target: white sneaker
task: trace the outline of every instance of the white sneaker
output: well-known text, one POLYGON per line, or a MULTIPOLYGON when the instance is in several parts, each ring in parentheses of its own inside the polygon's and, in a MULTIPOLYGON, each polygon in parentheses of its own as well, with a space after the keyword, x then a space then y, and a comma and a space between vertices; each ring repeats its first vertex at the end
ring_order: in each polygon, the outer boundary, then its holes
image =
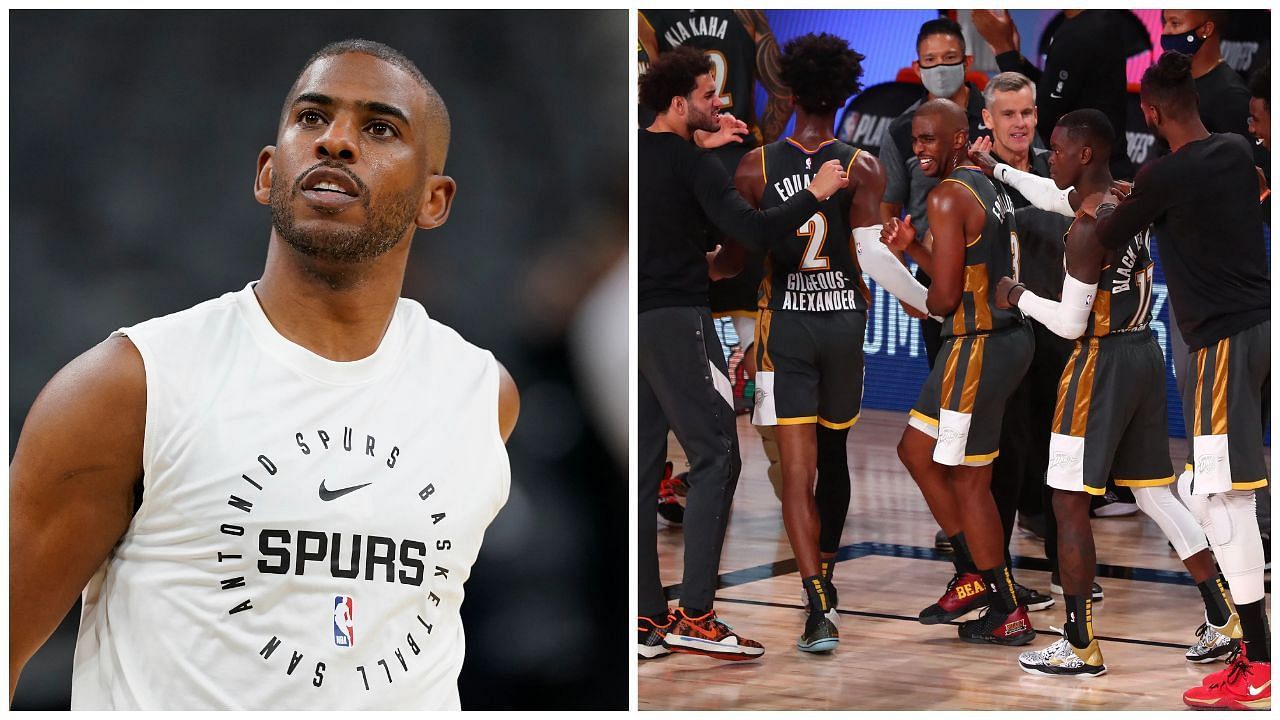
POLYGON ((1224 626, 1217 627, 1206 621, 1196 630, 1197 642, 1186 651, 1185 656, 1188 662, 1203 664, 1219 660, 1226 661, 1239 645, 1242 632, 1238 615, 1233 613, 1224 626))
POLYGON ((1019 665, 1026 672, 1031 674, 1060 677, 1065 676, 1075 676, 1096 677, 1107 672, 1096 638, 1085 648, 1076 648, 1069 643, 1063 630, 1059 632, 1063 632, 1062 638, 1043 649, 1024 652, 1019 657, 1019 665))

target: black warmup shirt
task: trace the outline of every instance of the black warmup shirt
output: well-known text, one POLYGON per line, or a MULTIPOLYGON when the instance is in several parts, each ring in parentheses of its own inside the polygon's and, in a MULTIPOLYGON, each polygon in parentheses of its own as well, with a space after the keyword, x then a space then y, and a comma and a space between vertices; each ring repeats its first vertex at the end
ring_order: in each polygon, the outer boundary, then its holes
POLYGON ((709 233, 710 223, 748 248, 763 249, 771 237, 793 232, 820 208, 817 198, 811 192, 798 192, 780 206, 761 211, 751 207, 736 190, 727 171, 715 156, 672 133, 653 133, 641 128, 638 132, 638 210, 639 238, 638 264, 640 312, 668 306, 708 306, 709 277, 705 253, 714 249, 709 233))
MULTIPOLYGON (((1042 72, 1015 50, 995 57, 1000 70, 1020 72, 1037 82, 1038 131, 1047 147, 1058 118, 1070 111, 1083 108, 1096 108, 1107 116, 1118 138, 1125 138, 1127 87, 1124 26, 1111 10, 1086 10, 1074 18, 1065 19, 1053 35, 1042 72)), ((1115 143, 1110 164, 1113 176, 1124 179, 1132 176, 1132 166, 1126 153, 1126 142, 1115 143)))
POLYGON ((1149 163, 1137 176, 1131 195, 1112 210, 1102 207, 1096 235, 1105 247, 1116 249, 1130 241, 1147 223, 1153 223, 1170 297, 1183 336, 1191 350, 1197 350, 1270 319, 1270 287, 1263 226, 1265 218, 1259 200, 1258 180, 1249 143, 1235 133, 1215 134, 1183 146, 1178 151, 1149 163))
MULTIPOLYGON (((1247 87, 1236 72, 1225 62, 1220 62, 1209 72, 1194 81, 1199 99, 1199 111, 1202 122, 1211 133, 1237 133, 1252 144, 1254 139, 1248 130, 1248 124, 1250 94, 1247 87)), ((1253 145, 1252 149, 1255 164, 1269 171, 1268 153, 1259 145, 1253 145)))

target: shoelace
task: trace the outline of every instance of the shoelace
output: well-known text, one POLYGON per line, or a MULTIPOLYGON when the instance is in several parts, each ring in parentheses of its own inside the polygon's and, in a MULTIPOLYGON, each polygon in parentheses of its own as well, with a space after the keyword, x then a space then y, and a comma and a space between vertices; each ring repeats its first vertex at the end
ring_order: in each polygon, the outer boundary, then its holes
POLYGON ((1230 663, 1228 672, 1224 679, 1217 683, 1213 683, 1210 687, 1218 687, 1232 684, 1242 673, 1246 676, 1251 675, 1251 670, 1247 658, 1241 657, 1239 648, 1230 654, 1227 661, 1230 663))
POLYGON ((1208 630, 1208 622, 1202 624, 1196 629, 1195 633, 1197 637, 1202 639, 1208 630))

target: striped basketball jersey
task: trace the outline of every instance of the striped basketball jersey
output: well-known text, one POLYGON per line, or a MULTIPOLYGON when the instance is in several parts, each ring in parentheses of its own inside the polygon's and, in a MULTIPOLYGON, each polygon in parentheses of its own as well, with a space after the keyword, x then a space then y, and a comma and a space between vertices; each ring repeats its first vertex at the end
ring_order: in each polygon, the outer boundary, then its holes
POLYGON ((973 335, 1003 329, 1019 323, 1021 319, 1018 309, 999 309, 993 296, 997 280, 1004 275, 1018 279, 1019 270, 1017 233, 1014 218, 1014 206, 1004 186, 993 182, 974 166, 960 166, 941 182, 963 185, 981 204, 985 212, 985 223, 981 233, 966 245, 961 303, 942 323, 942 337, 973 335))
POLYGON ((1150 322, 1152 309, 1152 286, 1154 262, 1150 253, 1150 228, 1143 229, 1120 248, 1111 252, 1099 278, 1096 294, 1084 333, 1085 336, 1100 337, 1115 333, 1145 329, 1150 322))
MULTIPOLYGON (((852 249, 849 222, 852 194, 846 187, 833 194, 808 221, 780 242, 773 243, 765 257, 765 275, 759 289, 759 307, 776 310, 817 312, 867 310, 870 295, 852 249)), ((861 150, 832 138, 813 149, 806 148, 790 137, 762 147, 761 160, 765 183, 761 204, 763 209, 780 205, 809 185, 823 163, 837 158, 848 171, 861 150)))
POLYGON ((662 9, 640 11, 638 21, 650 25, 656 36, 660 55, 684 44, 701 50, 711 62, 722 112, 731 113, 754 129, 754 94, 756 51, 755 41, 733 10, 695 10, 662 9))

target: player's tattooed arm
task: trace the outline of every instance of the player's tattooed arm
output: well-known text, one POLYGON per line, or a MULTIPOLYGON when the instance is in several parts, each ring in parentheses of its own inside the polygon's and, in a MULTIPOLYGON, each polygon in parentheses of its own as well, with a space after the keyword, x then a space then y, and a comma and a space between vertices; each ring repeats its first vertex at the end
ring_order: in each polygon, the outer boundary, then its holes
POLYGON ((656 33, 654 29, 642 12, 637 11, 637 26, 638 40, 641 47, 645 52, 650 63, 655 62, 659 56, 659 50, 656 33))
POLYGON ((792 91, 781 81, 780 70, 781 51, 762 10, 734 10, 735 14, 752 35, 756 44, 756 77, 768 94, 766 104, 758 125, 762 136, 762 142, 766 144, 778 140, 792 113, 789 101, 792 91))
POLYGON ((146 378, 142 358, 133 343, 123 336, 113 336, 69 363, 40 392, 27 416, 13 456, 10 474, 10 699, 24 665, 47 640, 127 530, 134 514, 134 490, 142 475, 142 452, 146 413, 146 378))

